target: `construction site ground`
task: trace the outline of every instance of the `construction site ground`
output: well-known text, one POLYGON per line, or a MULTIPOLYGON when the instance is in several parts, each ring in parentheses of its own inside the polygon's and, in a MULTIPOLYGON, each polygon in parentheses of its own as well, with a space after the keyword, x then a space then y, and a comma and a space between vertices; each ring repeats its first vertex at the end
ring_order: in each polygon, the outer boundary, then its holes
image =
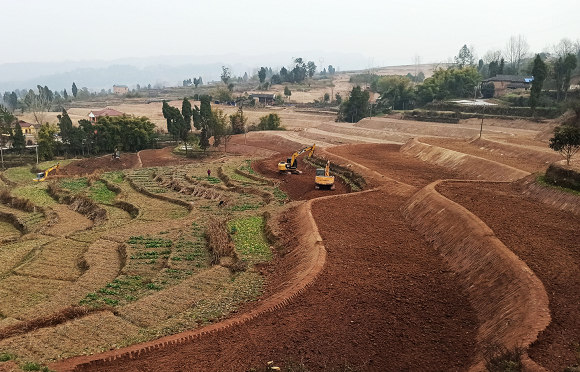
MULTIPOLYGON (((437 180, 466 179, 464 169, 438 166, 405 153, 401 146, 412 138, 419 138, 421 142, 490 160, 529 172, 542 171, 559 157, 546 149, 545 134, 554 124, 490 122, 483 130, 483 138, 478 140, 479 122, 467 120, 459 125, 410 122, 393 118, 372 118, 353 125, 326 121, 320 124, 271 133, 257 132, 234 136, 228 144, 228 152, 214 157, 239 156, 251 158, 254 171, 279 183, 279 188, 295 201, 312 201, 312 214, 326 252, 324 267, 318 276, 302 291, 281 306, 219 331, 202 334, 191 341, 171 344, 178 334, 159 341, 170 345, 146 350, 127 358, 115 358, 127 354, 126 349, 114 349, 102 355, 84 356, 63 360, 50 365, 54 370, 113 371, 246 371, 252 368, 263 368, 269 360, 280 366, 289 360, 304 364, 310 371, 322 371, 349 364, 365 371, 466 371, 476 363, 482 352, 478 333, 483 322, 463 281, 424 236, 413 229, 403 213, 407 201, 421 189, 437 180), (300 147, 317 144, 317 155, 364 175, 367 182, 364 192, 352 192, 338 177, 336 190, 314 190, 314 167, 299 159, 300 175, 279 173, 276 165, 300 147)), ((511 183, 444 183, 436 188, 444 196, 466 208, 491 228, 497 237, 539 277, 548 293, 551 322, 529 349, 529 358, 548 371, 559 371, 575 362, 573 344, 579 342, 580 323, 576 319, 580 297, 578 289, 578 217, 522 195, 522 183, 511 183)), ((260 268, 267 284, 261 299, 243 305, 230 319, 242 316, 272 301, 292 281, 304 249, 295 236, 310 233, 302 230, 304 216, 293 206, 280 220, 281 240, 285 246, 284 254, 275 251, 274 260, 260 268)), ((183 164, 200 160, 178 158, 169 149, 144 151, 122 157, 121 162, 104 157, 93 163, 83 160, 63 169, 63 174, 82 174, 84 170, 107 170, 183 164)), ((135 344, 131 352, 141 350, 135 344)))

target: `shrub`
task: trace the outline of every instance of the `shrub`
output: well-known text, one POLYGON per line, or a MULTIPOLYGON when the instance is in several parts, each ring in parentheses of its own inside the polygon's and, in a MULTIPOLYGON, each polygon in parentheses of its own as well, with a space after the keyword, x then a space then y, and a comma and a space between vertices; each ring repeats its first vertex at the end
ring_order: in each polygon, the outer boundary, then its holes
POLYGON ((522 371, 521 357, 525 350, 520 346, 515 346, 512 350, 502 345, 493 344, 489 346, 484 352, 484 356, 485 366, 489 372, 518 372, 522 371))

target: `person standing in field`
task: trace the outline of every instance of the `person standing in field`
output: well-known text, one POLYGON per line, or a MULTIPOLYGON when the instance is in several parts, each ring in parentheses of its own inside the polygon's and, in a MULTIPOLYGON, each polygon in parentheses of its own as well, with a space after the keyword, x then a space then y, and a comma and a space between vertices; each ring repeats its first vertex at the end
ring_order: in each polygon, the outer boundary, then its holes
POLYGON ((211 176, 211 170, 209 169, 207 170, 208 178, 211 176))

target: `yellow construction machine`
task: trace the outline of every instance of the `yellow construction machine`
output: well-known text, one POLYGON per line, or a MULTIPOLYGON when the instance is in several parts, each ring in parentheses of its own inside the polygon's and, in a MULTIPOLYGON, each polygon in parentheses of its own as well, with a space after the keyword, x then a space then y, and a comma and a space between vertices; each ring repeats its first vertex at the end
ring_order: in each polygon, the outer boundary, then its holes
POLYGON ((41 181, 44 181, 47 177, 51 175, 51 172, 53 172, 53 174, 57 174, 58 171, 60 166, 60 163, 57 163, 57 164, 49 168, 45 171, 43 172, 37 173, 37 178, 32 180, 37 182, 41 181))
POLYGON ((301 174, 302 172, 297 169, 297 159, 299 155, 307 151, 310 151, 308 158, 311 157, 315 149, 315 143, 314 145, 301 149, 297 151, 293 154, 291 158, 287 158, 287 162, 279 162, 278 167, 279 172, 282 173, 287 172, 285 173, 301 174))
POLYGON ((328 160, 325 168, 320 168, 316 170, 315 185, 316 190, 323 188, 327 188, 331 190, 335 190, 334 180, 334 176, 331 176, 329 172, 330 164, 330 160, 328 160))

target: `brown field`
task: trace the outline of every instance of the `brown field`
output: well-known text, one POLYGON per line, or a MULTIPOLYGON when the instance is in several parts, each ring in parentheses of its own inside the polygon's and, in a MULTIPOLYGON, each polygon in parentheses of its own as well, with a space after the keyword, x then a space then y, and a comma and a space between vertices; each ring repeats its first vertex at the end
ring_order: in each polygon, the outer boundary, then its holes
MULTIPOLYGON (((17 363, 33 359, 59 371, 139 371, 143 370, 242 371, 263 367, 272 359, 278 366, 289 360, 302 363, 311 371, 322 371, 348 363, 364 371, 457 371, 482 370, 484 350, 491 344, 525 347, 524 363, 529 370, 559 371, 574 363, 574 344, 580 342, 575 316, 580 297, 574 278, 579 274, 576 260, 578 245, 576 216, 550 205, 542 192, 532 196, 522 178, 534 182, 530 172, 542 172, 560 156, 548 150, 544 134, 555 123, 485 120, 482 139, 478 139, 480 122, 473 119, 451 124, 406 121, 391 117, 366 119, 356 124, 335 123, 333 114, 289 108, 245 110, 251 121, 269 112, 278 112, 288 130, 271 133, 257 132, 232 137, 226 154, 216 149, 206 161, 182 158, 168 149, 143 151, 112 167, 106 158, 76 162, 62 169, 69 176, 104 171, 103 178, 115 187, 116 201, 132 208, 133 214, 121 210, 121 204, 104 204, 109 219, 96 227, 58 205, 52 206, 62 218, 47 230, 53 236, 26 234, 0 249, 0 327, 56 313, 65 306, 78 305, 108 309, 0 340, 0 351, 18 355, 17 363), (268 215, 266 249, 273 258, 259 262, 239 245, 235 250, 248 262, 258 262, 236 273, 230 256, 211 266, 203 232, 208 216, 228 217, 239 222, 268 215), (299 148, 316 143, 315 155, 364 177, 366 186, 354 193, 346 180, 338 177, 335 191, 314 190, 314 166, 300 161, 301 175, 278 174, 277 164, 299 148), (267 177, 269 183, 245 177, 235 171, 267 177), (478 182, 435 182, 448 179, 478 182), (505 179, 516 180, 508 183, 488 182, 505 179)), ((163 123, 159 103, 115 106, 163 123)), ((347 75, 335 79, 335 89, 349 89, 347 75)), ((317 88, 307 93, 312 100, 329 88, 317 88)), ((229 231, 231 236, 247 233, 240 229, 229 231)), ((220 105, 229 114, 236 108, 220 105)), ((580 205, 578 198, 566 202, 580 205)), ((78 116, 82 109, 70 109, 78 116)))

